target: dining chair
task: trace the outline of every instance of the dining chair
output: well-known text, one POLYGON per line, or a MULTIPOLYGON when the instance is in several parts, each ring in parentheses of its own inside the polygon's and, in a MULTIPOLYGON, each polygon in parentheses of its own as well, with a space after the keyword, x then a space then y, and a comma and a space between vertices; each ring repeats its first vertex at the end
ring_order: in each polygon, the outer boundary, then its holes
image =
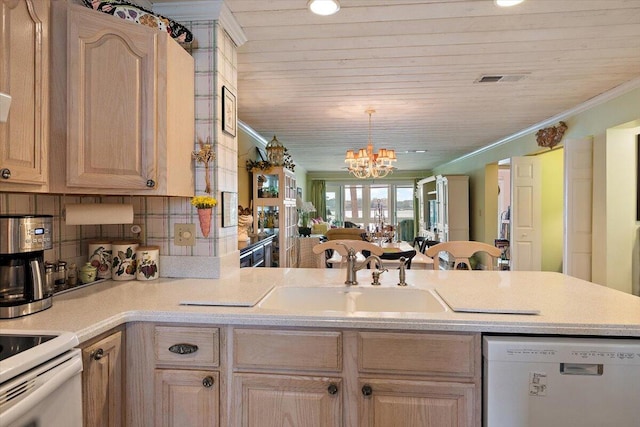
POLYGON ((418 236, 414 238, 413 245, 415 248, 417 244, 417 250, 423 254, 424 254, 426 249, 439 243, 441 243, 439 241, 435 240, 430 240, 425 237, 421 236, 418 236))
POLYGON ((459 264, 464 264, 467 270, 471 270, 471 265, 469 260, 475 253, 485 253, 490 257, 490 261, 486 266, 488 270, 493 270, 497 260, 502 253, 500 249, 487 243, 474 241, 450 241, 436 244, 425 251, 425 255, 433 259, 433 270, 439 270, 439 255, 442 251, 447 252, 454 257, 454 269, 457 269, 459 264))
MULTIPOLYGON (((364 254, 365 250, 370 254, 372 253, 378 256, 383 255, 383 248, 375 244, 362 240, 351 240, 341 239, 339 240, 330 240, 326 242, 318 244, 313 247, 313 252, 316 254, 320 254, 326 251, 332 251, 329 255, 327 259, 331 257, 334 251, 341 255, 343 258, 347 256, 348 248, 352 248, 357 252, 364 254)), ((341 262, 340 266, 342 266, 341 262)))
MULTIPOLYGON (((404 257, 406 261, 405 262, 405 267, 410 270, 412 259, 416 256, 417 252, 416 250, 409 250, 407 251, 387 252, 383 252, 379 257, 383 260, 400 260, 400 258, 404 257)), ((368 257, 371 253, 366 250, 362 251, 363 256, 368 257)))

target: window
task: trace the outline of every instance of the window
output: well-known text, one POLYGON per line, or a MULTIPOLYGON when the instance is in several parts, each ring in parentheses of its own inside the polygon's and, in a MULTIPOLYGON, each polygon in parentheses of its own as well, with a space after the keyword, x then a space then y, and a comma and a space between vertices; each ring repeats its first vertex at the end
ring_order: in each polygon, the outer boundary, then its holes
POLYGON ((345 221, 354 223, 364 228, 374 229, 381 219, 386 224, 397 225, 402 220, 414 218, 414 188, 413 183, 376 184, 354 184, 350 183, 336 184, 327 184, 326 189, 327 218, 331 218, 337 226, 343 226, 345 221))

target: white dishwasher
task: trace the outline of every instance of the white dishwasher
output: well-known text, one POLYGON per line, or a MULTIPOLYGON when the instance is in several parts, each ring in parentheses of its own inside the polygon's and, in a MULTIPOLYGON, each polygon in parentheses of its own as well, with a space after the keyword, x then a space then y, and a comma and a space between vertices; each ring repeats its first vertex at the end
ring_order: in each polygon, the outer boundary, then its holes
POLYGON ((601 427, 605 426, 626 427, 638 427, 640 423, 640 339, 617 339, 493 336, 484 336, 483 341, 483 418, 485 427, 601 427))

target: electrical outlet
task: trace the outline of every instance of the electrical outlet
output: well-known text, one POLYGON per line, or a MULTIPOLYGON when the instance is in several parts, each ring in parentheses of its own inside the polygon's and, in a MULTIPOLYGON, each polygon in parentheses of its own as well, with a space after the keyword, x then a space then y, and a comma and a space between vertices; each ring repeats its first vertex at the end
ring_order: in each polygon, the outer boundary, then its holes
POLYGON ((195 246, 195 224, 174 224, 174 244, 177 246, 195 246))
POLYGON ((130 228, 130 232, 132 236, 133 236, 143 245, 146 240, 143 226, 138 224, 132 224, 130 228))

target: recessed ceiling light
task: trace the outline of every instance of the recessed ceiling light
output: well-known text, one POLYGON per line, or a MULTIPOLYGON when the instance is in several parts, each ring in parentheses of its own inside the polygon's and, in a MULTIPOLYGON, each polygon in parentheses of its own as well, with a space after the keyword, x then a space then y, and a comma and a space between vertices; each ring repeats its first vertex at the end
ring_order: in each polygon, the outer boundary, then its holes
POLYGON ((525 0, 495 0, 495 4, 498 6, 503 7, 509 7, 514 6, 523 2, 525 0))
POLYGON ((338 0, 309 0, 307 4, 308 8, 315 14, 325 16, 331 15, 336 13, 340 9, 340 5, 338 0))

